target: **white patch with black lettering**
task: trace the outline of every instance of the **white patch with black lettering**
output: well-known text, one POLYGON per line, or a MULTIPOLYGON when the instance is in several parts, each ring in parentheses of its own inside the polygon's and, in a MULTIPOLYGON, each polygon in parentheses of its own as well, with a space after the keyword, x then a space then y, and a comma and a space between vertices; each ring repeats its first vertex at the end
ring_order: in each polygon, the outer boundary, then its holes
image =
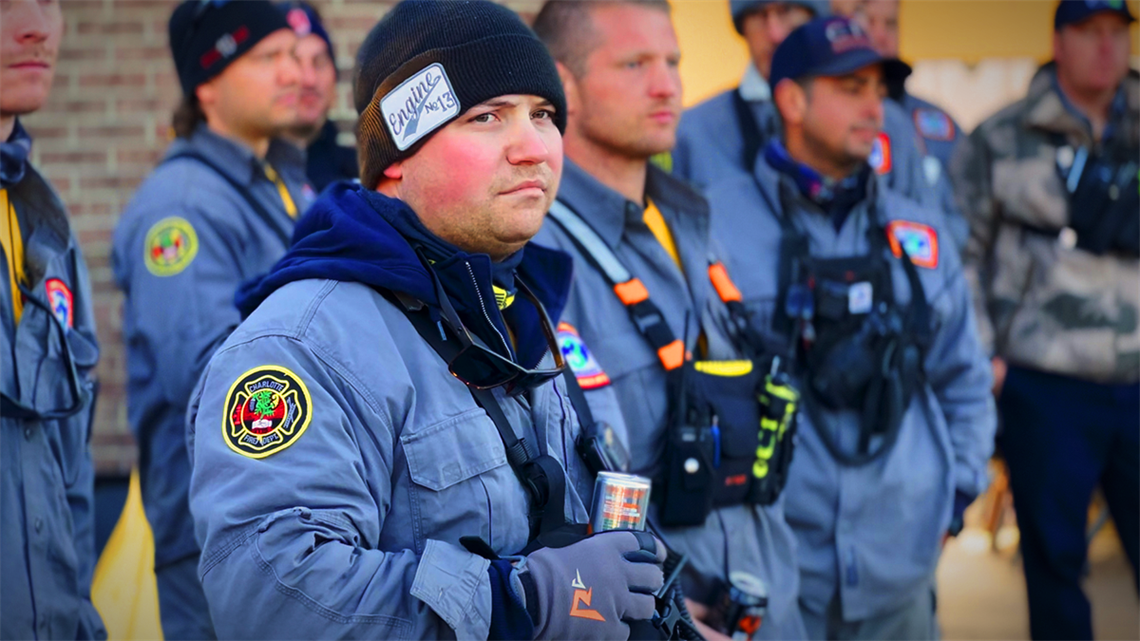
POLYGON ((403 152, 417 141, 445 124, 462 111, 445 70, 441 64, 433 63, 406 80, 380 100, 380 108, 385 123, 398 149, 403 152))

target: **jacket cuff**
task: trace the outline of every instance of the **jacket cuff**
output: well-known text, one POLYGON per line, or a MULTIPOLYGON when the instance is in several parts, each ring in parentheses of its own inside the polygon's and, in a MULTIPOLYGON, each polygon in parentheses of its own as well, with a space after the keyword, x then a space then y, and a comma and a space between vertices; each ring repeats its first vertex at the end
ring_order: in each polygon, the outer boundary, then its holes
POLYGON ((484 640, 488 638, 492 607, 492 598, 488 570, 490 562, 457 546, 435 540, 428 540, 420 560, 411 589, 411 594, 425 603, 451 627, 459 638, 484 640))

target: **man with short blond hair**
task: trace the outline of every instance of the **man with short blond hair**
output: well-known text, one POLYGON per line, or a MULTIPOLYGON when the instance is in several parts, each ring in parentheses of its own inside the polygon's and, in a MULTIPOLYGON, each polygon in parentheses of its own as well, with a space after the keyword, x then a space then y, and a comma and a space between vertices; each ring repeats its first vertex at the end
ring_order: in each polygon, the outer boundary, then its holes
MULTIPOLYGON (((648 161, 650 157, 673 148, 682 101, 678 45, 667 2, 580 2, 555 0, 544 5, 533 26, 554 53, 567 97, 566 167, 556 203, 536 241, 571 252, 575 260, 575 280, 559 328, 564 351, 589 355, 569 362, 595 416, 627 425, 632 471, 655 480, 650 518, 669 546, 690 557, 682 579, 690 610, 706 639, 743 634, 760 639, 803 639, 804 632, 796 603, 798 586, 792 534, 784 519, 779 487, 761 493, 762 482, 752 471, 760 445, 756 428, 757 392, 744 382, 768 357, 735 329, 731 298, 726 301, 711 275, 720 273, 717 247, 710 242, 708 204, 691 187, 648 161), (733 589, 756 589, 768 605, 764 619, 726 621, 718 607, 733 589), (714 399, 694 388, 699 383, 734 391, 714 399), (630 279, 614 280, 609 264, 622 264, 630 279), (716 451, 686 451, 684 439, 704 444, 716 451), (729 462, 747 464, 748 472, 727 474, 729 462), (732 372, 728 380, 704 372, 732 372), (607 402, 609 392, 616 392, 617 407, 607 402), (701 487, 690 496, 681 487, 701 487), (715 403, 718 419, 706 414, 715 403)), ((764 444, 790 454, 791 436, 764 444)))
POLYGON ((1136 579, 1140 542, 1140 334, 1140 187, 1137 175, 1140 156, 1140 76, 1129 68, 1133 17, 1126 2, 1064 0, 1055 9, 1052 61, 1037 70, 1025 98, 997 112, 974 130, 953 159, 952 173, 971 232, 964 259, 973 287, 981 337, 992 363, 1003 428, 1000 444, 1011 474, 1028 594, 1032 638, 1089 639, 1093 634, 1089 601, 1080 587, 1087 556, 1086 521, 1092 494, 1100 486, 1136 579))

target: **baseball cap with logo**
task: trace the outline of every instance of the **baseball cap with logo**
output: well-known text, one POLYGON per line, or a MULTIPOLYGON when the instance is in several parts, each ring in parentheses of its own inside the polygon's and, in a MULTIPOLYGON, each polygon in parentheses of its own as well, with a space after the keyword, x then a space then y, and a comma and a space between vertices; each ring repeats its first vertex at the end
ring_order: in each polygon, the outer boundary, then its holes
POLYGON ((1098 13, 1105 12, 1110 12, 1118 14, 1124 18, 1128 24, 1136 20, 1132 14, 1125 0, 1061 0, 1057 6, 1054 21, 1054 28, 1056 32, 1068 25, 1079 23, 1098 13))
POLYGON ((812 77, 830 77, 846 75, 867 66, 881 63, 886 83, 901 82, 911 71, 910 67, 898 59, 885 57, 876 52, 866 32, 855 22, 847 18, 837 16, 815 19, 795 29, 777 48, 773 56, 769 83, 774 89, 782 79, 798 79, 812 77))
POLYGON ((228 65, 251 49, 265 37, 281 29, 291 29, 284 16, 269 0, 185 0, 172 13, 169 23, 169 41, 180 83, 184 94, 189 95, 199 86, 221 73, 228 65))

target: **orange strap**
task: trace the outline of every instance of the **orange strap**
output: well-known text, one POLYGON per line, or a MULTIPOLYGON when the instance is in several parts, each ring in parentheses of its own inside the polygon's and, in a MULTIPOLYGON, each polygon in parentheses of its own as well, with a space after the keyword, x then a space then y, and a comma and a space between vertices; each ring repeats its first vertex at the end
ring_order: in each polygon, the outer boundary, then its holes
POLYGON ((614 284, 614 291, 623 304, 627 306, 631 306, 648 299, 649 295, 645 285, 636 277, 624 283, 614 284))
POLYGON ((710 279, 715 289, 723 302, 738 302, 742 301, 742 295, 730 278, 725 268, 722 263, 717 262, 710 265, 708 270, 710 279))
POLYGON ((669 371, 681 367, 685 360, 685 349, 684 344, 680 339, 676 339, 671 343, 657 350, 658 356, 666 370, 669 371))

